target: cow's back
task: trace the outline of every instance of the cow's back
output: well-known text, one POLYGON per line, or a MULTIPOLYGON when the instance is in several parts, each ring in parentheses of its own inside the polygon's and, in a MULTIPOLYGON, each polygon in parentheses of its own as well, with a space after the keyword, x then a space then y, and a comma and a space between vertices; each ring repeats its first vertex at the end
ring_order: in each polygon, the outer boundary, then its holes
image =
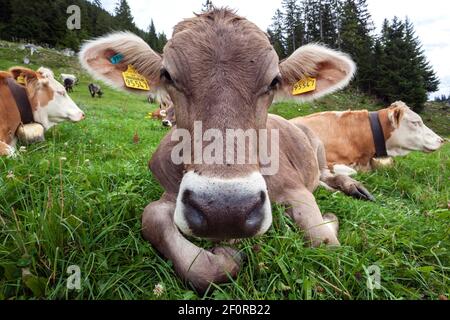
POLYGON ((4 72, 0 72, 0 140, 8 144, 12 142, 17 129, 21 122, 21 117, 14 99, 11 93, 7 84, 7 79, 12 76, 8 73, 4 72))
POLYGON ((308 127, 318 136, 325 146, 328 165, 332 166, 336 164, 353 165, 365 164, 369 162, 374 153, 374 147, 371 132, 369 119, 367 110, 361 111, 329 112, 320 113, 289 120, 296 125, 304 125, 308 127))

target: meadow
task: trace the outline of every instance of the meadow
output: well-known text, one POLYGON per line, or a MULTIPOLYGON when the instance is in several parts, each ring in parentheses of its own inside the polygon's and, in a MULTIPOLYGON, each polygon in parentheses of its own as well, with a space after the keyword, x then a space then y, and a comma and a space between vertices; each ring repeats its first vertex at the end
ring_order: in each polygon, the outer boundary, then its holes
MULTIPOLYGON (((31 69, 42 65, 52 68, 57 76, 62 72, 78 74, 80 81, 71 96, 86 113, 86 120, 76 124, 64 123, 47 132, 45 142, 27 146, 16 159, 0 158, 0 299, 280 299, 444 299, 450 295, 450 216, 449 209, 450 147, 447 143, 441 150, 432 154, 413 153, 406 157, 396 159, 394 167, 356 176, 376 196, 376 202, 364 202, 320 189, 315 194, 322 212, 334 212, 340 219, 341 227, 339 237, 342 246, 338 248, 305 248, 301 232, 283 213, 283 207, 274 206, 274 223, 269 232, 262 237, 243 241, 235 246, 248 256, 238 277, 230 283, 217 286, 205 295, 198 295, 177 277, 170 262, 159 255, 154 248, 141 237, 141 215, 145 205, 161 197, 162 189, 149 171, 147 164, 163 136, 169 132, 159 122, 147 119, 146 115, 157 107, 147 103, 145 96, 136 96, 119 92, 104 86, 104 98, 91 99, 87 87, 91 78, 81 71, 75 58, 66 57, 49 50, 41 50, 31 58, 31 69), (67 289, 68 267, 78 265, 81 271, 81 290, 67 289), (368 273, 375 266, 379 268, 381 277, 380 288, 370 289, 367 285, 368 273)), ((369 109, 373 110, 382 106, 372 99, 354 92, 343 92, 305 105, 277 104, 270 111, 288 118, 324 110, 369 109)), ((450 137, 449 110, 438 104, 430 104, 423 116, 425 122, 443 136, 450 137)), ((21 63, 25 53, 13 44, 0 41, 0 71, 21 63)), ((210 247, 211 243, 201 242, 201 246, 210 247)))

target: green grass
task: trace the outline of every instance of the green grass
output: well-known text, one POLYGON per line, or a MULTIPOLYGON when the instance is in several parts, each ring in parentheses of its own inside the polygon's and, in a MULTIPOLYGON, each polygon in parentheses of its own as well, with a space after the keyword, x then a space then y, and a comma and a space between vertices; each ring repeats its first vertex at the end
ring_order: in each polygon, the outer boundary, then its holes
MULTIPOLYGON (((162 258, 140 235, 140 217, 145 206, 160 197, 162 190, 147 168, 147 163, 162 137, 168 132, 158 123, 144 118, 153 107, 147 104, 144 97, 131 96, 105 88, 104 99, 91 99, 87 89, 90 78, 84 74, 72 97, 87 114, 87 119, 79 124, 64 123, 46 133, 46 142, 29 146, 16 160, 0 158, 0 299, 202 299, 176 277, 170 262, 162 258), (67 267, 78 264, 82 273, 81 291, 71 291, 66 288, 67 267), (152 291, 157 284, 164 285, 164 293, 157 297, 152 291), (141 139, 137 145, 132 141, 136 131, 141 139)), ((315 195, 323 212, 335 212, 341 220, 340 238, 342 247, 334 249, 320 248, 315 249, 305 248, 301 233, 293 223, 282 214, 282 208, 274 206, 274 223, 270 231, 262 237, 244 241, 236 246, 249 257, 236 280, 231 283, 218 286, 208 297, 228 299, 437 299, 441 295, 449 296, 449 256, 449 188, 450 146, 446 145, 438 152, 428 155, 417 153, 397 159, 393 168, 357 176, 378 199, 375 203, 356 201, 341 194, 318 190, 315 195), (366 269, 375 264, 381 269, 381 289, 370 291, 366 284, 366 269)), ((333 95, 318 102, 300 106, 281 104, 274 106, 271 110, 288 118, 320 110, 375 107, 377 103, 364 96, 346 93, 333 95)), ((46 50, 33 58, 33 67, 50 66, 55 72, 80 73, 77 62, 46 50)), ((19 64, 23 56, 23 52, 3 48, 0 42, 0 70, 19 64)), ((437 117, 442 134, 450 135, 441 117, 437 117)), ((434 125, 437 118, 430 116, 430 126, 434 125)))

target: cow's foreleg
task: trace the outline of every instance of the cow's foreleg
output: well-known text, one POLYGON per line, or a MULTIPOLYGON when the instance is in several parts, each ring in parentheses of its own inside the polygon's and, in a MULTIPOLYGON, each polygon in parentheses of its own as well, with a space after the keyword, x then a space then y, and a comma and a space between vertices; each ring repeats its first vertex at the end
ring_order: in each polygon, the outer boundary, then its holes
POLYGON ((326 187, 336 191, 340 191, 352 197, 359 199, 371 201, 375 201, 375 199, 367 189, 359 182, 346 175, 337 175, 332 173, 327 169, 322 170, 320 180, 326 187))
POLYGON ((306 238, 310 245, 315 247, 322 244, 333 245, 339 245, 339 242, 337 238, 338 228, 338 220, 333 214, 322 215, 313 194, 309 191, 304 189, 289 193, 286 201, 287 207, 287 213, 305 233, 306 238))
POLYGON ((320 181, 322 185, 328 189, 340 191, 346 194, 355 198, 360 199, 374 201, 375 199, 361 183, 353 179, 347 175, 334 174, 329 170, 326 159, 326 154, 324 146, 321 141, 315 141, 318 143, 317 148, 317 157, 320 170, 320 181))
POLYGON ((165 195, 159 201, 149 204, 144 211, 142 218, 142 231, 144 238, 150 242, 160 253, 173 262, 176 272, 185 280, 191 283, 198 291, 203 292, 208 288, 211 283, 221 283, 228 282, 231 277, 235 277, 240 268, 241 258, 236 250, 229 248, 221 247, 208 251, 196 246, 185 238, 174 224, 173 217, 175 209, 175 202, 165 195))
POLYGON ((1 141, 0 142, 0 156, 14 157, 15 155, 15 148, 1 141))

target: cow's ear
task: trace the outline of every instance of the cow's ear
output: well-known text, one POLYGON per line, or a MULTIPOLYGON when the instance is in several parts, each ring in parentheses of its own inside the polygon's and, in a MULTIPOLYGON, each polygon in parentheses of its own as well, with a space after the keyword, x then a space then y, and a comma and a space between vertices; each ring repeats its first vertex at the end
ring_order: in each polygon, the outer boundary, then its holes
POLYGON ((280 63, 280 67, 282 83, 275 97, 275 101, 288 100, 295 100, 299 102, 312 100, 346 87, 353 77, 356 71, 356 65, 348 55, 316 44, 310 44, 302 47, 298 49, 288 58, 280 63))
POLYGON ((389 107, 388 112, 388 117, 391 123, 394 128, 398 128, 404 115, 406 110, 409 109, 403 102, 399 101, 394 103, 389 107))
POLYGON ((38 78, 38 74, 34 71, 30 69, 21 67, 13 67, 9 69, 9 71, 13 76, 16 81, 19 77, 21 77, 25 78, 26 81, 30 81, 38 78))
POLYGON ((127 71, 128 66, 132 66, 138 73, 146 78, 151 88, 159 85, 162 62, 162 57, 150 48, 146 42, 134 34, 125 32, 119 32, 85 43, 80 51, 79 58, 81 65, 94 77, 120 89, 126 89, 130 91, 147 93, 143 91, 131 89, 126 86, 123 76, 123 72, 127 71))

